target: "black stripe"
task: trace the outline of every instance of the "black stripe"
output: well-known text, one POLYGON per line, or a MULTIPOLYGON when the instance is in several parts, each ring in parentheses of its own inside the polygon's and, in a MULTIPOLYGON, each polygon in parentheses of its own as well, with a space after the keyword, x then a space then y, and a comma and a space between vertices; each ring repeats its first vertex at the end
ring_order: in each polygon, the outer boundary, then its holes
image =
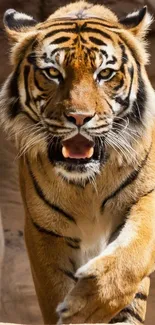
MULTIPOLYGON (((128 48, 131 53, 131 54, 135 60, 137 64, 139 61, 139 55, 134 47, 131 47, 130 40, 129 40, 123 36, 123 35, 119 33, 120 34, 117 34, 120 39, 120 40, 124 42, 124 43, 128 48)), ((115 32, 117 33, 117 31, 115 32)))
MULTIPOLYGON (((75 46, 79 41, 79 37, 77 37, 79 36, 75 37, 72 43, 72 46, 71 48, 72 50, 76 48, 74 46, 73 48, 73 44, 75 46)), ((82 46, 82 49, 84 49, 84 46, 82 46)), ((80 38, 81 40, 81 36, 80 34, 80 38)))
POLYGON ((134 73, 134 67, 132 66, 128 68, 128 72, 130 76, 130 81, 131 79, 130 84, 130 85, 128 97, 130 97, 131 90, 133 81, 134 73))
POLYGON ((123 98, 119 96, 115 98, 116 103, 118 103, 122 106, 123 110, 122 109, 118 115, 117 113, 117 116, 121 116, 122 114, 129 106, 128 95, 125 99, 121 99, 123 98))
POLYGON ((75 238, 67 237, 66 240, 67 245, 72 248, 75 249, 80 249, 80 245, 81 239, 77 238, 75 238))
POLYGON ((99 29, 95 28, 87 27, 81 28, 81 31, 84 32, 88 32, 89 34, 89 32, 93 33, 98 34, 101 36, 103 36, 103 37, 111 40, 111 36, 107 33, 99 29))
POLYGON ((31 98, 29 92, 29 87, 28 78, 30 71, 30 66, 26 65, 24 68, 24 83, 25 87, 24 87, 25 89, 26 95, 26 99, 25 103, 27 107, 28 106, 29 108, 29 102, 30 104, 31 98))
POLYGON ((76 28, 70 28, 66 29, 58 29, 50 32, 45 35, 44 39, 48 38, 62 32, 67 33, 76 33, 76 28))
POLYGON ((144 197, 148 195, 154 191, 155 189, 155 187, 153 188, 143 195, 142 197, 144 197))
MULTIPOLYGON (((46 120, 46 125, 47 125, 55 130, 59 129, 59 130, 63 131, 61 130, 66 130, 66 127, 58 125, 56 125, 51 123, 51 124, 47 121, 46 120)), ((72 131, 72 128, 71 129, 72 131)))
POLYGON ((120 314, 120 315, 117 316, 109 322, 109 324, 113 324, 121 322, 124 323, 122 322, 127 322, 128 321, 128 317, 126 316, 124 316, 120 314))
POLYGON ((37 65, 36 62, 36 54, 37 53, 33 52, 27 56, 28 63, 32 64, 36 66, 37 65))
POLYGON ((66 42, 71 39, 69 38, 71 37, 67 37, 63 36, 65 37, 60 37, 56 39, 49 43, 52 44, 58 44, 66 42))
MULTIPOLYGON (((86 40, 81 36, 83 35, 80 35, 80 39, 83 44, 87 44, 88 43, 87 40, 86 40)), ((77 40, 78 42, 78 37, 77 40)))
MULTIPOLYGON (((120 27, 116 25, 112 25, 114 26, 108 24, 105 20, 95 17, 95 19, 92 17, 89 18, 89 19, 85 21, 86 24, 97 25, 105 28, 112 29, 120 29, 120 27), (102 22, 95 21, 91 21, 91 19, 94 20, 104 21, 104 23, 102 22)), ((77 24, 76 19, 78 20, 78 17, 75 19, 70 18, 70 21, 63 21, 60 17, 60 22, 51 24, 49 25, 43 26, 38 28, 37 30, 42 30, 54 27, 65 26, 70 25, 77 24)), ((79 20, 85 20, 85 18, 81 19, 79 20)))
POLYGON ((105 45, 106 47, 107 44, 100 39, 99 39, 95 37, 90 36, 89 39, 90 41, 100 46, 105 45))
POLYGON ((74 274, 75 273, 77 269, 76 262, 71 258, 69 258, 69 260, 72 266, 73 270, 74 274))
POLYGON ((33 220, 30 210, 26 202, 26 208, 30 217, 30 219, 33 224, 39 232, 49 234, 47 235, 52 235, 52 236, 61 238, 64 237, 58 234, 59 233, 54 232, 51 230, 46 229, 41 226, 33 220))
POLYGON ((67 309, 69 308, 65 307, 61 309, 61 316, 62 314, 63 313, 64 313, 69 310, 67 309))
POLYGON ((113 113, 114 113, 113 107, 112 106, 105 97, 104 99, 113 113))
POLYGON ((71 22, 64 22, 54 23, 46 26, 42 26, 36 29, 39 30, 44 30, 49 28, 63 26, 63 25, 66 26, 72 25, 71 26, 76 23, 73 21, 69 21, 71 22))
POLYGON ((108 196, 106 197, 102 203, 101 207, 101 211, 103 211, 105 205, 109 200, 113 198, 118 194, 126 187, 132 184, 137 178, 141 170, 145 165, 151 149, 151 145, 150 148, 146 155, 144 159, 141 163, 141 165, 139 165, 137 170, 133 170, 131 174, 125 179, 126 180, 122 182, 119 187, 108 196))
POLYGON ((106 53, 107 52, 94 46, 91 46, 91 48, 87 48, 87 46, 84 46, 85 50, 86 48, 89 54, 89 56, 92 52, 93 51, 97 52, 97 53, 101 52, 106 58, 108 58, 108 54, 106 53))
MULTIPOLYGON (((58 21, 63 22, 61 21, 65 22, 67 21, 68 22, 75 22, 76 24, 76 20, 79 20, 78 16, 74 18, 70 17, 57 18, 53 19, 53 22, 60 22, 58 21)), ((89 17, 88 19, 84 17, 82 17, 84 18, 80 17, 80 21, 85 21, 87 19, 86 23, 89 23, 89 20, 95 20, 100 21, 105 23, 106 21, 106 23, 109 21, 104 20, 106 19, 95 17, 89 17)), ((115 28, 115 27, 116 26, 112 27, 115 28)), ((118 27, 117 25, 116 27, 118 27)), ((91 21, 90 22, 91 24, 91 21)))
POLYGON ((24 87, 26 95, 25 105, 30 109, 30 112, 31 110, 33 114, 38 118, 37 114, 31 106, 30 104, 31 102, 31 98, 29 92, 29 85, 28 78, 30 71, 30 66, 26 65, 24 68, 24 87))
MULTIPOLYGON (((31 220, 33 224, 39 232, 44 233, 48 235, 50 235, 54 237, 61 238, 65 239, 66 240, 66 244, 71 247, 76 249, 80 249, 80 246, 71 246, 71 244, 67 242, 69 241, 73 241, 76 240, 76 239, 69 237, 64 236, 57 233, 52 230, 47 229, 41 226, 33 220, 32 216, 31 219, 31 220)), ((29 211, 28 208, 27 210, 29 211)))
POLYGON ((88 55, 90 55, 90 57, 93 51, 98 52, 96 53, 102 52, 102 50, 94 46, 91 46, 91 48, 89 48, 85 45, 82 45, 82 49, 86 51, 87 51, 88 55))
MULTIPOLYGON (((9 117, 13 118, 16 117, 17 114, 20 113, 21 107, 19 99, 18 82, 18 81, 20 70, 21 63, 28 47, 28 45, 29 47, 31 42, 32 44, 32 40, 30 40, 26 47, 24 47, 20 53, 19 59, 20 58, 21 58, 20 62, 18 64, 16 69, 11 78, 9 86, 9 93, 10 97, 14 97, 15 99, 10 105, 8 109, 8 113, 9 117)), ((35 112, 34 114, 36 115, 35 112)))
POLYGON ((121 79, 119 84, 112 89, 116 91, 117 91, 121 88, 123 87, 124 83, 124 79, 123 78, 121 79))
POLYGON ((14 98, 14 102, 12 102, 9 106, 7 112, 10 119, 11 117, 11 119, 16 117, 20 111, 21 107, 20 108, 19 96, 18 85, 18 81, 20 70, 20 68, 21 62, 20 62, 17 67, 11 78, 9 86, 9 93, 8 95, 10 99, 13 98, 14 98))
POLYGON ((68 246, 74 249, 80 249, 80 246, 78 245, 74 245, 70 242, 68 242, 68 239, 66 242, 68 246))
POLYGON ((122 224, 121 224, 117 226, 117 227, 110 236, 110 238, 108 242, 108 245, 114 241, 118 236, 122 230, 125 225, 126 221, 126 217, 125 220, 122 224))
POLYGON ((140 198, 139 196, 137 200, 134 200, 127 210, 125 214, 125 219, 127 219, 130 214, 130 212, 133 206, 137 204, 138 203, 140 199, 148 195, 154 191, 155 189, 155 188, 154 188, 150 190, 143 195, 140 196, 140 198))
POLYGON ((91 22, 87 21, 85 21, 89 24, 94 25, 98 25, 105 28, 112 29, 119 29, 121 28, 115 25, 112 26, 106 23, 102 23, 94 21, 89 21, 91 22))
POLYGON ((138 88, 137 97, 134 103, 133 104, 132 111, 126 116, 132 121, 135 123, 142 123, 143 117, 146 109, 146 105, 145 105, 147 98, 146 94, 145 85, 144 81, 143 81, 139 65, 138 68, 138 88))
POLYGON ((138 313, 134 312, 134 310, 127 307, 128 308, 123 309, 123 312, 126 313, 130 314, 130 316, 131 316, 137 320, 141 323, 144 324, 144 320, 142 319, 138 313))
POLYGON ((101 49, 100 48, 100 52, 107 58, 108 58, 108 56, 107 52, 101 49))
POLYGON ((38 120, 35 120, 31 115, 30 116, 28 112, 24 111, 20 111, 19 114, 24 114, 25 115, 35 123, 35 124, 38 123, 38 120))
MULTIPOLYGON (((132 210, 133 205, 137 204, 140 199, 146 196, 151 193, 155 190, 155 188, 154 188, 150 190, 143 195, 138 198, 138 199, 133 201, 129 208, 127 208, 127 210, 124 216, 124 222, 117 227, 116 230, 114 230, 110 237, 109 242, 108 240, 108 245, 116 239, 125 225, 126 223, 126 221, 130 213, 131 208, 132 210)), ((138 294, 134 297, 137 298, 138 298, 138 295, 142 294, 140 293, 136 293, 138 294)))
POLYGON ((121 109, 121 112, 116 116, 121 116, 122 113, 124 113, 124 111, 128 109, 130 102, 130 96, 132 88, 133 82, 134 70, 133 66, 130 68, 128 68, 128 72, 130 76, 130 85, 129 89, 128 94, 125 99, 121 99, 123 98, 119 96, 115 98, 115 101, 120 104, 123 108, 123 112, 121 109))
MULTIPOLYGON (((51 58, 57 51, 61 52, 59 51, 65 51, 63 50, 68 51, 70 50, 70 47, 60 47, 62 48, 57 48, 52 51, 51 52, 51 58)), ((72 46, 72 51, 74 49, 72 46)))
POLYGON ((64 237, 60 235, 51 230, 46 229, 37 224, 31 217, 31 220, 33 224, 37 229, 38 231, 42 233, 47 233, 45 234, 49 235, 56 237, 60 238, 64 237))
POLYGON ((126 53, 126 49, 124 44, 120 42, 119 41, 119 45, 122 51, 122 63, 123 65, 128 62, 128 57, 126 53))
POLYGON ((36 190, 36 192, 40 198, 41 199, 45 202, 44 203, 56 212, 60 213, 63 216, 70 221, 74 222, 76 225, 76 222, 74 218, 59 207, 56 205, 50 202, 45 196, 34 175, 30 167, 30 164, 27 158, 26 161, 27 159, 27 163, 29 171, 29 172, 31 176, 35 190, 36 190))
POLYGON ((39 41, 35 38, 32 44, 32 51, 36 51, 35 50, 39 43, 39 41))
POLYGON ((81 242, 81 239, 80 238, 72 237, 67 237, 68 239, 72 241, 72 242, 77 244, 81 242))
POLYGON ((148 297, 146 297, 148 296, 140 292, 138 292, 137 294, 136 292, 135 299, 139 299, 145 301, 146 301, 148 297))
MULTIPOLYGON (((106 126, 109 126, 109 123, 105 124, 104 124, 97 127, 91 127, 89 128, 90 132, 89 130, 90 133, 92 130, 99 130, 106 126)), ((106 130, 105 132, 107 132, 106 130)), ((103 132, 104 134, 104 131, 103 132)))
POLYGON ((118 61, 117 60, 115 56, 112 56, 112 60, 107 61, 106 64, 114 64, 118 61))
POLYGON ((75 282, 77 282, 77 279, 71 271, 60 268, 58 269, 64 273, 64 274, 75 282))
POLYGON ((35 70, 36 70, 34 67, 34 84, 39 91, 44 91, 44 90, 39 84, 38 79, 37 81, 35 70))
MULTIPOLYGON (((61 238, 65 239, 67 244, 69 243, 66 241, 70 241, 74 243, 79 243, 82 241, 78 238, 67 237, 59 234, 51 230, 46 229, 38 224, 38 223, 35 222, 32 217, 29 209, 26 203, 26 207, 30 217, 31 221, 36 228, 39 232, 44 233, 48 235, 50 235, 54 237, 61 238)), ((81 246, 77 247, 80 248, 80 247, 81 246)), ((74 246, 73 248, 75 248, 74 246)))

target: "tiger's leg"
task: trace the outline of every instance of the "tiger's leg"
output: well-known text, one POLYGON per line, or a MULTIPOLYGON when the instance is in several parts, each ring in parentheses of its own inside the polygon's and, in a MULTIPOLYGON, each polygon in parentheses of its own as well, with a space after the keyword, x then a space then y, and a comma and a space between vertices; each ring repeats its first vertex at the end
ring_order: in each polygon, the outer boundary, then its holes
POLYGON ((139 289, 135 296, 135 297, 131 304, 129 305, 125 308, 115 317, 111 320, 109 324, 119 324, 123 325, 124 324, 139 325, 144 324, 146 313, 147 299, 149 292, 150 285, 150 281, 149 277, 145 277, 147 278, 144 278, 139 287, 139 289))
POLYGON ((116 240, 107 246, 103 253, 92 259, 80 268, 76 273, 78 280, 75 286, 62 303, 57 307, 60 317, 61 323, 89 323, 94 322, 98 323, 98 320, 102 319, 103 323, 107 323, 128 305, 129 305, 134 298, 143 278, 152 273, 154 269, 155 251, 155 239, 154 234, 155 224, 154 220, 155 202, 155 193, 153 189, 132 206, 130 213, 122 230, 116 240))
POLYGON ((25 233, 25 238, 31 265, 32 273, 38 298, 40 306, 43 316, 44 322, 48 324, 56 324, 57 320, 56 308, 58 304, 62 301, 71 288, 72 289, 75 283, 74 273, 79 266, 78 261, 80 258, 79 254, 80 250, 80 245, 77 239, 73 239, 66 237, 62 237, 55 235, 51 232, 48 233, 45 229, 41 228, 32 222, 32 220, 29 215, 26 216, 25 233))
MULTIPOLYGON (((110 321, 109 324, 118 325, 140 325, 144 324, 146 312, 147 299, 149 292, 150 285, 150 281, 149 277, 145 277, 142 281, 134 298, 132 302, 110 321)), ((96 311, 96 322, 98 323, 102 323, 103 325, 103 316, 102 309, 97 308, 96 311)), ((92 312, 92 318, 91 316, 84 322, 90 324, 94 323, 94 315, 92 312)), ((80 323, 77 317, 76 322, 76 323, 80 323)), ((64 323, 69 323, 64 321, 64 323)), ((105 325, 108 323, 104 324, 105 325)))

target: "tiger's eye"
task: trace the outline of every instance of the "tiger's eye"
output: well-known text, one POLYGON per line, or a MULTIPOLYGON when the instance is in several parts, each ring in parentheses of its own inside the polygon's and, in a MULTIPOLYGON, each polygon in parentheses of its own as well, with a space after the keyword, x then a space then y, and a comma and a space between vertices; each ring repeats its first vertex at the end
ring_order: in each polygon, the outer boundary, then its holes
POLYGON ((57 68, 52 67, 48 69, 48 72, 50 76, 55 78, 60 76, 60 74, 59 70, 55 69, 57 68))
POLYGON ((100 78, 107 79, 112 75, 113 71, 112 69, 108 68, 106 69, 105 69, 101 71, 100 72, 100 78))

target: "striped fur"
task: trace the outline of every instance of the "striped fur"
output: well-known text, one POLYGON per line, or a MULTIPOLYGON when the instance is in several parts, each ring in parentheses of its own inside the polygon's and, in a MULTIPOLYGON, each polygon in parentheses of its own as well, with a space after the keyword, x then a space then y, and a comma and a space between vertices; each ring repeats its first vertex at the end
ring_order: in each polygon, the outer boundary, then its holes
POLYGON ((4 22, 7 34, 13 43, 11 57, 14 69, 4 84, 0 94, 1 119, 7 133, 14 139, 19 151, 20 185, 26 212, 25 227, 25 235, 35 286, 45 323, 101 323, 139 325, 144 323, 147 297, 149 292, 149 275, 154 270, 155 250, 155 164, 154 105, 155 95, 148 78, 145 67, 148 62, 148 55, 146 48, 145 36, 152 19, 145 8, 119 21, 115 14, 105 7, 84 2, 78 2, 59 9, 44 22, 38 24, 32 17, 10 9, 5 13, 4 22), (66 158, 63 149, 67 144, 78 157, 76 146, 91 146, 92 156, 85 158, 66 158), (88 116, 80 127, 75 124, 74 114, 88 116), (85 143, 75 140, 79 134, 85 143))

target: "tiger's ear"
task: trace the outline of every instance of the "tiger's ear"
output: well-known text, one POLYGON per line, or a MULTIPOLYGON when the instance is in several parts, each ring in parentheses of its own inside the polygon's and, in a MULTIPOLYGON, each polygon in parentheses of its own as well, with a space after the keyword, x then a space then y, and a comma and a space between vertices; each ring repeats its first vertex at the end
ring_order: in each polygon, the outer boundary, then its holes
POLYGON ((153 21, 153 20, 152 16, 148 13, 147 6, 144 6, 143 8, 139 10, 129 14, 125 17, 119 20, 119 21, 124 27, 128 29, 137 37, 141 39, 142 38, 144 38, 149 29, 150 26, 153 21))
POLYGON ((26 14, 22 13, 19 12, 13 9, 10 9, 5 12, 4 17, 3 19, 5 28, 8 35, 12 40, 16 41, 21 36, 18 34, 21 34, 28 31, 37 24, 37 21, 32 17, 26 14))

